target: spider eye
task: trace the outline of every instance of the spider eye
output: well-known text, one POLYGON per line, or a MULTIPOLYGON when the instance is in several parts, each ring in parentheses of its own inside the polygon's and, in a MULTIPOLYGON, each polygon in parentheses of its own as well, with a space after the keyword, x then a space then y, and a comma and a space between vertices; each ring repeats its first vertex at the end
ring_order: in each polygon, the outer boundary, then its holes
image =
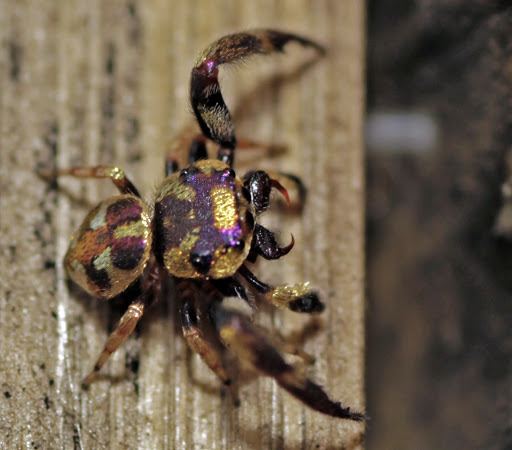
POLYGON ((198 172, 197 168, 193 167, 188 167, 183 169, 182 169, 179 176, 182 181, 186 181, 187 179, 198 172))
POLYGON ((199 273, 204 274, 208 273, 211 266, 212 261, 212 257, 211 253, 204 252, 206 253, 192 253, 190 256, 190 262, 192 265, 199 273))
POLYGON ((241 251, 243 250, 245 246, 245 242, 242 240, 240 240, 233 244, 232 247, 239 251, 241 251))

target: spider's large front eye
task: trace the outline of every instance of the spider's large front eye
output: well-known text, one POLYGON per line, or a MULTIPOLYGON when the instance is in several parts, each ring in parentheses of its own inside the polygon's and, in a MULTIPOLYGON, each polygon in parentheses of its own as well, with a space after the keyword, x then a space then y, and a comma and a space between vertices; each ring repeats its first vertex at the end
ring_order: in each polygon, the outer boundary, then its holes
POLYGON ((212 253, 192 253, 190 256, 190 262, 195 269, 202 274, 207 274, 210 269, 212 261, 212 253))
POLYGON ((193 167, 188 167, 183 169, 182 169, 179 175, 180 179, 180 180, 185 182, 189 180, 191 176, 192 176, 198 173, 199 172, 197 168, 193 167))

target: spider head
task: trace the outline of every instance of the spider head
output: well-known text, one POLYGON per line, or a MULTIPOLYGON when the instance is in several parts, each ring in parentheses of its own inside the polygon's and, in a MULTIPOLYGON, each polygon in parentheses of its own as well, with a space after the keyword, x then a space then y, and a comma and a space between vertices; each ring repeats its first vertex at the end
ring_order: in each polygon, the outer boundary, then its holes
POLYGON ((234 274, 247 257, 252 239, 253 223, 249 203, 242 193, 242 182, 226 164, 217 160, 201 160, 181 171, 168 177, 160 188, 156 199, 154 223, 156 238, 155 252, 171 275, 184 278, 224 278, 234 274))

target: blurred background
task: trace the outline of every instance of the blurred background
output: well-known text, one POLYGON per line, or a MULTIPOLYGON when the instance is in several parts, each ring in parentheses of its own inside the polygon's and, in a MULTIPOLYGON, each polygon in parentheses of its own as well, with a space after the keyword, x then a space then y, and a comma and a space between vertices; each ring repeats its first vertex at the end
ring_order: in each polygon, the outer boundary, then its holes
POLYGON ((367 255, 368 323, 367 384, 369 415, 376 418, 369 423, 368 447, 372 449, 512 449, 512 340, 511 257, 512 215, 511 210, 512 127, 512 7, 510 1, 456 0, 372 0, 368 2, 367 116, 366 129, 367 155, 367 255))

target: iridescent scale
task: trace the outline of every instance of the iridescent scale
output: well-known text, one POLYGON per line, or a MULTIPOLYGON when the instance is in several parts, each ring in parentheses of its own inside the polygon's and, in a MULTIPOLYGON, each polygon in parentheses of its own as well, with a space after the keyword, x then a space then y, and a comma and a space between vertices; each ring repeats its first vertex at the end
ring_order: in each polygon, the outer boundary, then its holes
POLYGON ((186 278, 205 278, 205 275, 197 272, 190 262, 190 254, 195 253, 209 253, 214 255, 211 268, 206 276, 212 278, 223 278, 234 274, 247 257, 252 239, 252 231, 246 223, 246 213, 250 207, 247 201, 241 194, 242 184, 234 175, 227 165, 217 160, 203 160, 197 162, 183 172, 174 174, 167 178, 159 189, 155 207, 155 234, 160 236, 156 246, 156 255, 171 275, 186 278))
POLYGON ((70 276, 75 282, 92 295, 104 298, 110 298, 119 294, 141 275, 150 256, 151 244, 151 237, 150 218, 147 206, 142 200, 132 195, 120 195, 108 199, 102 202, 88 214, 78 231, 73 237, 65 259, 65 266, 70 276))

